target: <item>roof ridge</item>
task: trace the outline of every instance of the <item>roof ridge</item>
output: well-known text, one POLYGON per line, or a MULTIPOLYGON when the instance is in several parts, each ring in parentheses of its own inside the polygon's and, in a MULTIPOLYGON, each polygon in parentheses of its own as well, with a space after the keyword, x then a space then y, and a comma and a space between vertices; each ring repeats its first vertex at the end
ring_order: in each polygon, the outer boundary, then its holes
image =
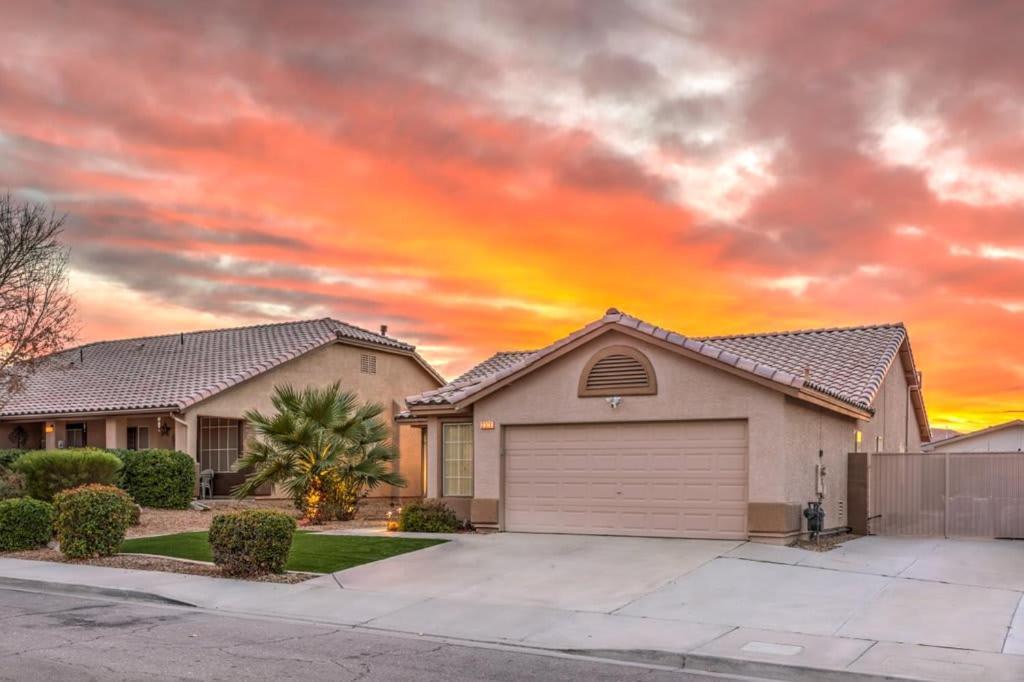
POLYGON ((691 337, 696 340, 707 341, 730 339, 773 337, 810 334, 885 329, 900 329, 907 330, 904 322, 890 322, 886 323, 810 328, 787 330, 778 330, 772 331, 691 337))
POLYGON ((267 322, 231 327, 220 327, 187 331, 170 332, 170 333, 92 341, 63 349, 42 358, 58 356, 67 353, 96 346, 118 343, 124 343, 184 336, 234 331, 243 331, 257 329, 317 323, 322 322, 342 325, 394 343, 401 344, 414 349, 413 345, 394 337, 385 336, 350 323, 330 317, 322 317, 297 320, 290 320, 275 322, 267 322))
MULTIPOLYGON (((57 355, 94 346, 116 343, 123 343, 137 341, 143 341, 164 338, 230 331, 240 331, 261 328, 275 327, 289 325, 306 324, 325 321, 340 322, 328 317, 320 318, 261 323, 231 327, 220 327, 209 329, 203 329, 187 331, 182 331, 160 334, 112 339, 97 340, 63 349, 50 355, 57 355)), ((341 322, 349 326, 354 326, 347 323, 341 322)))

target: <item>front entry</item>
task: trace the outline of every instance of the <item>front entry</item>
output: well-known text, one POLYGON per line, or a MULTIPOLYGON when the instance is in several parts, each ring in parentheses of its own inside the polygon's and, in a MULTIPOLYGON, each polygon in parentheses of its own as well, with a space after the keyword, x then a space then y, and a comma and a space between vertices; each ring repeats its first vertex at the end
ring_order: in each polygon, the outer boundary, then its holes
POLYGON ((611 423, 505 427, 504 529, 509 531, 722 539, 746 539, 747 535, 747 423, 742 420, 722 421, 611 423))

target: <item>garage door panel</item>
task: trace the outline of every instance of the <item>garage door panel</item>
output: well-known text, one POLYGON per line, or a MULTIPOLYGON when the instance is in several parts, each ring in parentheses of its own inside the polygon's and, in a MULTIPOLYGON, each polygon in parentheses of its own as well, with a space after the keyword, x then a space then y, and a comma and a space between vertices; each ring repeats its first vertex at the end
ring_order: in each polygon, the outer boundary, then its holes
POLYGON ((514 531, 611 534, 709 538, 744 538, 746 534, 746 423, 740 422, 673 422, 634 424, 507 427, 505 434, 505 528, 514 531))

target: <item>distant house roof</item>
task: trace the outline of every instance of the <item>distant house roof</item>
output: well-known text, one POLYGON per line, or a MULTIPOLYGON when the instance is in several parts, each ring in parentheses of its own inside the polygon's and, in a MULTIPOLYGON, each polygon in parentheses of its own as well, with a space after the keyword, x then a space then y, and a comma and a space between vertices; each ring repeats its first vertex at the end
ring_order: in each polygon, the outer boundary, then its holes
POLYGON ((939 446, 943 447, 978 437, 990 435, 997 432, 1011 428, 1024 426, 1024 420, 1018 419, 1010 421, 971 432, 958 434, 945 438, 937 439, 926 445, 921 449, 928 450, 939 446))
POLYGON ((0 407, 0 417, 75 414, 162 409, 180 410, 329 343, 344 343, 409 355, 442 384, 444 380, 415 353, 415 346, 332 319, 324 319, 290 322, 92 343, 56 354, 42 361, 35 372, 28 377, 22 389, 9 397, 0 407))
MULTIPOLYGON (((897 356, 902 355, 903 368, 912 387, 920 388, 905 328, 902 324, 820 329, 745 335, 691 338, 655 326, 611 308, 604 317, 540 350, 496 354, 444 387, 406 398, 409 408, 437 406, 464 407, 491 386, 522 374, 559 350, 607 327, 629 330, 681 348, 771 384, 827 397, 870 415, 880 386, 897 356)), ((922 436, 928 439, 927 418, 919 390, 912 390, 922 426, 922 436)))

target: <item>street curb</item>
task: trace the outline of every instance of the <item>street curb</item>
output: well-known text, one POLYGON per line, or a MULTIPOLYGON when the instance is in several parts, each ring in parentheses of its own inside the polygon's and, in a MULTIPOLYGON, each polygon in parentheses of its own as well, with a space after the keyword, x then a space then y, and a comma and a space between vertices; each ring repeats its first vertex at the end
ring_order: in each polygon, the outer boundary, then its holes
POLYGON ((575 650, 560 650, 568 654, 679 669, 686 671, 703 672, 739 676, 765 680, 778 680, 788 682, 905 682, 919 678, 792 665, 780 663, 695 654, 677 654, 656 650, 575 650))
POLYGON ((19 590, 41 592, 55 592, 65 594, 81 596, 102 596, 138 602, 188 607, 196 607, 196 604, 151 593, 133 590, 68 583, 6 577, 0 576, 0 587, 6 587, 19 590))
MULTIPOLYGON (((449 637, 406 631, 385 629, 362 625, 351 625, 352 630, 406 636, 424 636, 429 638, 471 645, 495 646, 526 652, 560 654, 576 657, 655 667, 666 670, 679 670, 745 677, 754 680, 778 680, 786 682, 905 682, 919 679, 911 677, 882 675, 824 668, 818 668, 706 655, 677 653, 653 650, 562 649, 508 642, 449 637)), ((58 593, 76 596, 104 596, 126 601, 194 608, 209 609, 193 603, 135 590, 7 577, 0 576, 0 586, 27 591, 58 593)), ((226 616, 267 618, 324 625, 318 621, 263 612, 212 609, 226 616)))

